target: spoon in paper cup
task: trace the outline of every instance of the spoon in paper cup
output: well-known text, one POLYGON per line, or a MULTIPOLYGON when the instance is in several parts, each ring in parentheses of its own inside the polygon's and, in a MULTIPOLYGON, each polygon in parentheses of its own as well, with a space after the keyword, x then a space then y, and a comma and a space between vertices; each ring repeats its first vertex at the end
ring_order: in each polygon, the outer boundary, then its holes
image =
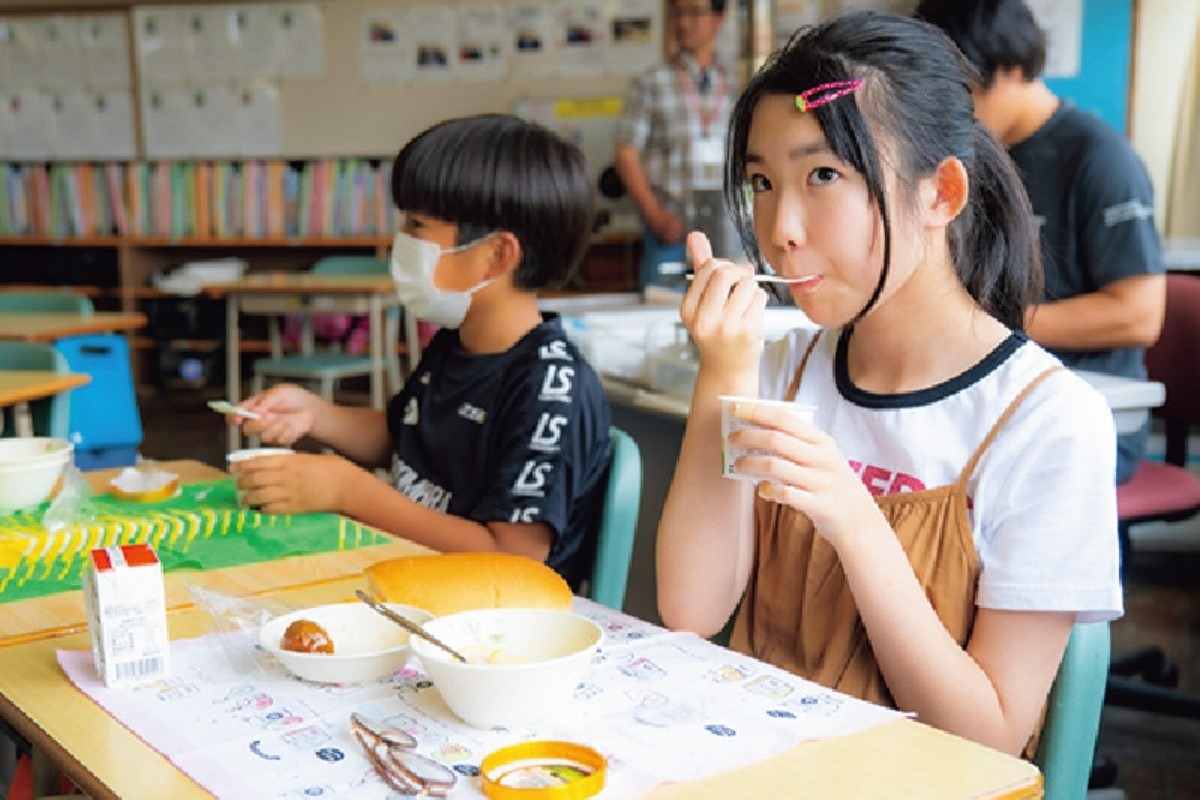
POLYGON ((460 662, 467 663, 466 657, 428 632, 420 625, 395 612, 366 593, 361 590, 356 590, 355 594, 360 600, 382 615, 395 622, 410 632, 423 638, 446 652, 460 662))

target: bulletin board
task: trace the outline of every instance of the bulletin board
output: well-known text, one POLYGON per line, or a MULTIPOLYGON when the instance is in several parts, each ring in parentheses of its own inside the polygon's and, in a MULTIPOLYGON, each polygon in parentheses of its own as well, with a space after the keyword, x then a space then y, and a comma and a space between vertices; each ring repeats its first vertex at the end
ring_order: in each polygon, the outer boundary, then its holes
POLYGON ((482 112, 512 112, 524 97, 608 97, 622 95, 633 75, 661 59, 664 21, 662 0, 246 0, 240 2, 106 3, 102 11, 90 11, 95 2, 39 3, 46 13, 29 13, 29 5, 0 2, 0 100, 0 159, 52 159, 388 156, 419 131, 443 118, 482 112), (77 44, 87 32, 96 47, 52 47, 57 31, 67 31, 77 44), (79 53, 104 55, 101 70, 82 61, 79 53), (34 133, 42 118, 54 120, 43 137, 34 133), (97 106, 109 111, 102 127, 96 118, 97 106))

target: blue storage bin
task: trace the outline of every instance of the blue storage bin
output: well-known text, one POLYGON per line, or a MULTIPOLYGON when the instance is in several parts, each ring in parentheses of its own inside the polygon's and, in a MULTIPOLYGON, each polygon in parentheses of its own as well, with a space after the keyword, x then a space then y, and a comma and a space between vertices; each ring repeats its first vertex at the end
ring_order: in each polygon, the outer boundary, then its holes
POLYGON ((70 431, 75 444, 75 463, 82 470, 134 465, 138 448, 144 437, 130 366, 130 358, 127 340, 121 335, 109 333, 70 337, 59 340, 56 346, 66 359, 72 371, 91 375, 91 382, 73 391, 70 403, 70 431))

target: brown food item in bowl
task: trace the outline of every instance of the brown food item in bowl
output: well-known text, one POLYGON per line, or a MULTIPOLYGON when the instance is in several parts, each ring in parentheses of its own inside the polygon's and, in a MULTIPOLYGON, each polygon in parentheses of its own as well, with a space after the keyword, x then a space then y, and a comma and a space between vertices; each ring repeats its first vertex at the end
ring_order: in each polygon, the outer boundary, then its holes
POLYGON ((373 564, 364 570, 368 583, 375 594, 389 602, 413 606, 439 616, 460 611, 484 608, 520 607, 545 608, 568 610, 572 607, 573 595, 568 584, 558 573, 543 563, 523 556, 496 552, 482 553, 467 552, 398 558, 373 564))
POLYGON ((325 629, 319 624, 310 620, 301 619, 293 622, 286 629, 281 640, 281 649, 294 652, 311 653, 326 653, 331 654, 335 651, 332 641, 325 629))

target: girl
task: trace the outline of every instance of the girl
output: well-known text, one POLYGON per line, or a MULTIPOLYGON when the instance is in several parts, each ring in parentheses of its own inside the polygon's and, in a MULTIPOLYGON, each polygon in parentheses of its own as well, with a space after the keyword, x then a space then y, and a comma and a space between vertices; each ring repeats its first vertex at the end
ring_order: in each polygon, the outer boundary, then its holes
POLYGON ((1036 233, 1021 184, 1002 150, 973 118, 970 66, 935 28, 911 19, 866 12, 837 18, 797 35, 754 76, 734 111, 728 142, 726 192, 745 245, 757 265, 790 280, 791 297, 821 330, 798 330, 763 349, 764 296, 748 266, 714 260, 702 235, 687 240, 696 275, 680 311, 702 357, 682 449, 658 532, 659 607, 666 624, 711 636, 741 603, 731 645, 840 691, 915 712, 925 722, 1008 752, 1020 752, 1033 734, 1074 621, 1115 619, 1122 611, 1117 565, 1113 419, 1102 397, 1021 333, 1023 310, 1041 283, 1036 233), (759 484, 721 478, 720 394, 783 398, 817 408, 812 424, 750 400, 735 404, 734 415, 761 427, 732 434, 730 444, 760 452, 738 458, 735 468, 759 484))

